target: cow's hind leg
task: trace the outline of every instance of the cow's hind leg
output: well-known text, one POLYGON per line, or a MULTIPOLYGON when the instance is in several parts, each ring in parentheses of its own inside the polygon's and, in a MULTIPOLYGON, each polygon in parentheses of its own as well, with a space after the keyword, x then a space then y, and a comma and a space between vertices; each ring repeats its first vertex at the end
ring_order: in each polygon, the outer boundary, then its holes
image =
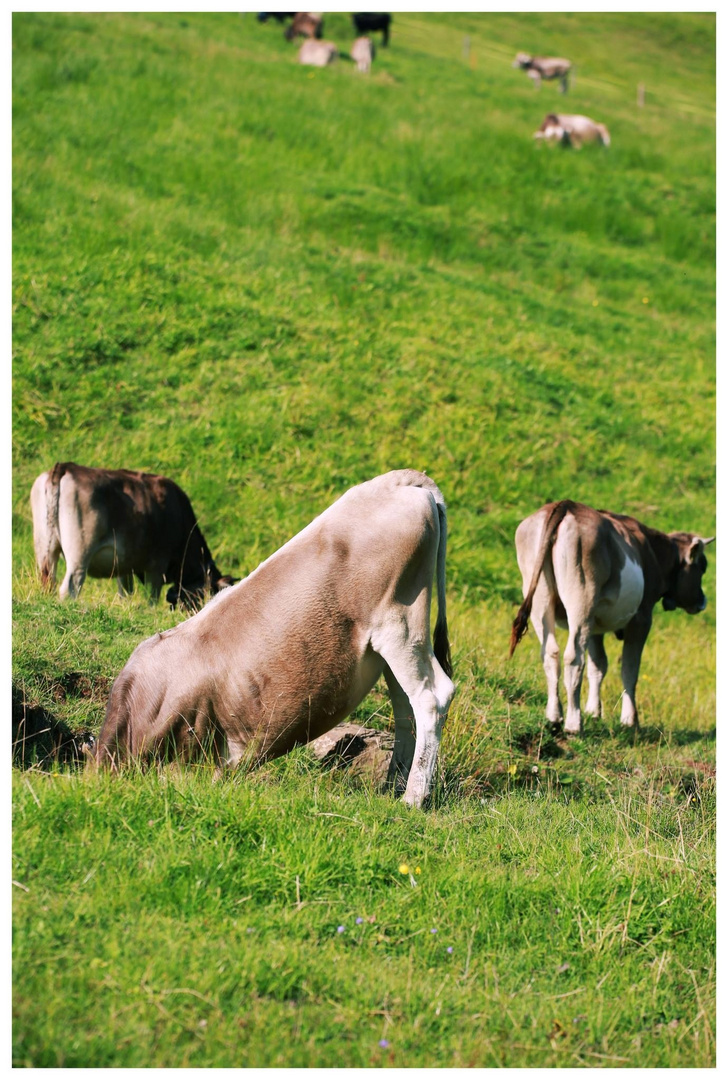
POLYGON ((414 641, 404 634, 395 640, 389 639, 377 650, 388 665, 397 682, 408 698, 415 718, 416 734, 413 758, 404 796, 405 803, 420 808, 430 791, 443 727, 455 687, 434 656, 429 641, 414 641))
POLYGON ((588 643, 591 631, 588 619, 581 615, 567 611, 569 634, 563 657, 564 669, 564 682, 567 699, 567 710, 564 729, 567 734, 580 734, 582 728, 580 702, 580 696, 588 643))
POLYGON ((385 665, 384 674, 392 705, 395 729, 395 743, 387 780, 394 788, 395 794, 400 795, 404 793, 411 768, 415 750, 415 717, 409 698, 392 673, 389 667, 385 665))
POLYGON ((532 623, 541 646, 541 657, 547 684, 547 695, 546 718, 553 724, 560 724, 563 719, 563 711, 559 696, 560 650, 556 635, 555 601, 553 597, 553 586, 542 579, 539 583, 534 597, 531 615, 532 623))
POLYGON ((589 688, 588 698, 585 710, 586 713, 601 718, 603 714, 600 691, 602 682, 607 672, 608 666, 608 660, 604 645, 603 635, 593 635, 589 639, 587 645, 588 654, 587 665, 587 673, 589 688))

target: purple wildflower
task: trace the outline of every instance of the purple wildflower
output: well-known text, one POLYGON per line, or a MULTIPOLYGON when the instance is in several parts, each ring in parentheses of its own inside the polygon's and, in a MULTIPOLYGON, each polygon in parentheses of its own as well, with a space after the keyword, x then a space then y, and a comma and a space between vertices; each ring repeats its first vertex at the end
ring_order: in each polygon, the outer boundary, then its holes
POLYGON ((453 952, 453 946, 448 946, 446 950, 448 952, 446 953, 452 954, 453 952))
POLYGON ((363 923, 364 921, 363 917, 357 917, 355 921, 356 924, 359 925, 363 923))
POLYGON ((390 1044, 388 1040, 383 1038, 379 1040, 378 1044, 380 1048, 388 1048, 390 1044))
POLYGON ((341 933, 345 932, 345 926, 341 925, 337 927, 337 933, 341 934, 341 933))
POLYGON ((430 931, 431 934, 436 934, 438 931, 438 929, 436 928, 432 928, 430 931))

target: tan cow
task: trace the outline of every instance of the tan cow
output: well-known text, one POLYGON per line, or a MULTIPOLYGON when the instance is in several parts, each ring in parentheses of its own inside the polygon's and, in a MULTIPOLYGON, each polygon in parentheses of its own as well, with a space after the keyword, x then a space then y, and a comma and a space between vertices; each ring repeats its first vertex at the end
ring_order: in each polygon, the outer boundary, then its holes
POLYGON ((298 36, 309 38, 321 39, 323 34, 323 17, 322 13, 296 13, 290 26, 284 31, 284 35, 287 40, 292 41, 298 36))
POLYGON ((332 42, 309 39, 303 43, 299 51, 298 58, 299 63, 309 65, 320 67, 325 67, 335 61, 338 56, 338 51, 336 46, 332 42))
POLYGON ((514 621, 511 638, 511 655, 527 629, 529 615, 539 638, 548 688, 547 719, 558 724, 563 718, 558 691, 559 671, 559 648, 555 634, 556 624, 568 629, 568 641, 563 655, 567 710, 564 728, 567 733, 581 732, 580 690, 586 660, 589 685, 586 713, 601 717, 600 686, 608 667, 603 634, 614 631, 623 644, 621 672, 624 690, 620 722, 628 727, 638 724, 635 691, 643 648, 651 626, 653 609, 659 599, 667 611, 680 607, 692 615, 704 610, 707 602, 700 583, 708 564, 703 549, 715 539, 682 532, 666 534, 645 526, 633 518, 594 509, 568 500, 547 504, 520 523, 515 536, 518 562, 523 578, 524 601, 514 621))
POLYGON ((350 55, 352 60, 356 63, 358 70, 363 73, 369 73, 375 54, 375 49, 374 44, 370 38, 364 36, 356 39, 352 46, 350 55))
POLYGON ((557 142, 564 146, 571 146, 578 150, 586 142, 595 142, 608 147, 611 141, 609 132, 605 125, 594 121, 588 117, 576 114, 558 114, 548 113, 544 119, 540 127, 534 134, 534 138, 557 142))
POLYGON ((430 790, 442 729, 453 693, 445 604, 446 509, 440 490, 423 472, 393 471, 352 488, 241 582, 215 597, 194 617, 139 644, 113 686, 97 747, 97 763, 115 765, 128 759, 174 755, 184 761, 209 745, 216 759, 226 766, 265 761, 320 736, 353 711, 383 673, 393 705, 396 741, 389 777, 409 805, 420 806, 430 790), (430 639, 431 593, 435 576, 439 608, 432 647, 430 639))
POLYGON ((166 600, 174 606, 180 601, 187 606, 199 606, 206 588, 215 592, 233 583, 235 579, 219 574, 187 496, 171 479, 149 473, 91 468, 69 462, 58 463, 35 479, 30 495, 36 560, 44 585, 55 586, 57 564, 62 554, 66 563, 66 572, 60 588, 60 599, 77 598, 87 575, 96 578, 117 577, 120 595, 133 592, 135 575, 150 586, 152 601, 158 600, 163 582, 171 584, 166 600))
POLYGON ((549 80, 558 78, 560 82, 559 88, 562 93, 568 90, 569 77, 572 67, 572 62, 564 58, 544 57, 535 57, 519 51, 511 67, 525 69, 536 87, 540 87, 542 79, 549 80))

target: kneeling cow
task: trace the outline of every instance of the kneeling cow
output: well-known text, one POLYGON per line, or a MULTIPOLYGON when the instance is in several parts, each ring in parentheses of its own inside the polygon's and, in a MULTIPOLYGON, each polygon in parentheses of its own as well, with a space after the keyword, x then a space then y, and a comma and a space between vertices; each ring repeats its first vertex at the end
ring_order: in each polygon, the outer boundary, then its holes
POLYGON ((242 581, 218 595, 194 617, 139 644, 114 684, 97 747, 98 764, 116 764, 132 756, 146 758, 171 753, 184 760, 209 743, 220 761, 232 767, 244 759, 256 764, 318 737, 350 713, 384 673, 394 710, 396 742, 389 777, 410 805, 420 806, 430 790, 442 729, 453 693, 445 604, 446 511, 441 491, 425 474, 409 470, 391 472, 354 487, 242 581), (433 578, 437 581, 438 612, 433 646, 430 641, 430 613, 433 578))
POLYGON ((564 680, 567 697, 566 733, 581 732, 580 693, 585 660, 588 664, 589 694, 585 712, 601 717, 600 687, 608 666, 602 637, 613 630, 623 642, 621 675, 624 689, 620 722, 628 727, 638 724, 635 691, 643 648, 651 626, 653 608, 660 598, 666 611, 679 607, 693 615, 707 607, 701 584, 707 563, 703 548, 714 540, 683 532, 665 534, 644 525, 633 518, 598 510, 566 500, 546 505, 520 523, 516 533, 517 560, 523 577, 524 601, 513 623, 510 655, 527 629, 530 616, 539 639, 548 688, 547 719, 556 724, 563 718, 558 692, 559 649, 555 634, 556 625, 568 627, 569 637, 564 653, 564 680))

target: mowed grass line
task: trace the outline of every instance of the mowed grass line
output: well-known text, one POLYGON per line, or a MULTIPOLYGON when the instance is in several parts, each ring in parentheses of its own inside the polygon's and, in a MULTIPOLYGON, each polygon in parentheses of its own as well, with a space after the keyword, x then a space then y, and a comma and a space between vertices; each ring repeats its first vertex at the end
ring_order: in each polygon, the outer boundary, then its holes
MULTIPOLYGON (((449 501, 448 602, 458 689, 444 737, 432 809, 412 815, 364 780, 321 770, 305 749, 256 773, 214 784, 209 769, 102 777, 38 766, 14 773, 14 1062, 19 1066, 484 1065, 710 1066, 714 1062, 715 558, 709 549, 708 610, 696 618, 657 611, 637 693, 643 726, 636 735, 619 729, 619 642, 608 641, 607 716, 568 742, 544 728, 545 683, 532 633, 507 662, 508 629, 521 593, 512 540, 517 522, 544 501, 565 496, 634 515, 659 528, 714 533, 715 21, 712 15, 396 15, 391 48, 380 51, 369 80, 345 65, 316 73, 299 67, 279 28, 236 15, 18 13, 14 18, 13 708, 22 700, 71 732, 99 730, 109 686, 138 642, 184 617, 148 604, 142 590, 122 601, 111 582, 87 582, 79 604, 64 607, 37 587, 27 495, 34 477, 56 460, 166 472, 186 488, 221 570, 244 575, 353 484, 394 467, 426 468, 449 501), (608 123, 610 152, 553 153, 530 138, 547 110, 565 107, 608 123), (547 84, 538 94, 510 59, 521 48, 576 58, 577 79, 566 100, 547 84), (647 85, 647 107, 635 109, 636 83, 647 85)), ((379 686, 355 712, 361 723, 390 726, 387 697, 379 686)), ((348 15, 328 15, 326 34, 345 48, 352 38, 348 15)))
POLYGON ((426 815, 406 813, 403 807, 330 776, 313 775, 303 752, 241 783, 210 784, 210 773, 89 780, 60 775, 17 777, 14 787, 16 831, 16 935, 15 1064, 39 1066, 144 1066, 595 1065, 710 1065, 712 1058, 713 938, 711 809, 703 799, 632 799, 627 787, 610 800, 573 802, 552 796, 460 801, 426 815))

